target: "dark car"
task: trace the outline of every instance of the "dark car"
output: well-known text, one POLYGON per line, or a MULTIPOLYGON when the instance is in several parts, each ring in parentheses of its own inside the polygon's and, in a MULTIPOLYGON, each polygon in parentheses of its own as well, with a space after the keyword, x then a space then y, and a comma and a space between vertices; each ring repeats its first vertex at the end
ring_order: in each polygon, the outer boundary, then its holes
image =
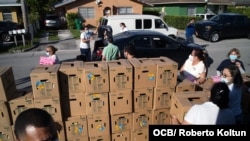
MULTIPOLYGON (((130 30, 125 32, 119 33, 113 36, 114 44, 118 46, 120 50, 121 54, 121 57, 124 58, 123 49, 123 47, 127 44, 133 44, 135 47, 135 51, 136 55, 134 55, 138 58, 142 58, 155 57, 165 56, 177 62, 179 67, 180 68, 191 53, 192 49, 197 48, 201 48, 205 50, 204 46, 203 46, 196 44, 188 44, 183 40, 174 39, 170 37, 159 32, 146 30, 130 30)), ((104 45, 103 45, 101 41, 97 41, 94 48, 92 55, 92 59, 93 61, 97 61, 101 59, 102 50, 104 45)))
POLYGON ((59 16, 54 14, 50 14, 45 16, 45 22, 44 20, 45 26, 45 28, 48 29, 60 29, 62 26, 62 24, 59 16))
POLYGON ((216 42, 224 38, 231 38, 242 37, 246 37, 250 38, 250 21, 246 15, 239 14, 233 13, 223 13, 214 16, 208 20, 202 21, 197 22, 195 26, 196 36, 203 39, 213 42, 216 42))
POLYGON ((9 42, 13 40, 13 38, 9 33, 9 31, 20 29, 22 28, 20 28, 21 26, 17 23, 9 21, 0 21, 0 37, 3 42, 9 42))

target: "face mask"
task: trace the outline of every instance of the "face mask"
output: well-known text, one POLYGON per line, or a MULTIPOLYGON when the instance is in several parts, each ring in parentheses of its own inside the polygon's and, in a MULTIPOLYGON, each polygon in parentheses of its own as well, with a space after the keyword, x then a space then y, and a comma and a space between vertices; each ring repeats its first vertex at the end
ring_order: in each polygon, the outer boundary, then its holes
POLYGON ((237 59, 237 55, 229 55, 229 59, 232 61, 236 60, 237 59))
POLYGON ((193 56, 191 55, 189 55, 189 60, 192 61, 193 61, 193 56))
POLYGON ((46 55, 49 56, 49 52, 46 52, 46 55))
POLYGON ((228 83, 229 83, 229 80, 223 77, 221 77, 221 82, 228 83))

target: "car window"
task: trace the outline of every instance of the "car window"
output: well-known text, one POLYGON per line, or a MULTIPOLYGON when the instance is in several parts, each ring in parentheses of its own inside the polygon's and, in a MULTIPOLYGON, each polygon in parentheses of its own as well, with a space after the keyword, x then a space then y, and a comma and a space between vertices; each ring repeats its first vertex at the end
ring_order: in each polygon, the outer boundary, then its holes
POLYGON ((153 37, 152 40, 154 46, 152 47, 157 48, 163 48, 174 49, 178 47, 177 44, 172 41, 165 38, 157 37, 153 37))
POLYGON ((144 19, 144 25, 143 23, 144 29, 151 29, 152 25, 152 20, 150 19, 144 19))
POLYGON ((155 19, 155 28, 165 28, 165 24, 163 23, 161 19, 155 19))
POLYGON ((135 48, 151 48, 150 38, 148 37, 136 37, 132 42, 133 45, 134 43, 135 48))
POLYGON ((140 19, 136 19, 135 22, 136 22, 135 27, 136 25, 135 29, 142 29, 142 20, 140 19))

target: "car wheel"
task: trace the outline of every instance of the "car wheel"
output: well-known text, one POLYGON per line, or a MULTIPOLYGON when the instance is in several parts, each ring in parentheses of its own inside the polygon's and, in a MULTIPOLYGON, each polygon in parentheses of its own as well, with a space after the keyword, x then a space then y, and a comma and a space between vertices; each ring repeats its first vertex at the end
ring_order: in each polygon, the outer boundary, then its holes
POLYGON ((11 36, 7 33, 3 33, 1 37, 4 42, 10 42, 11 40, 11 36))
POLYGON ((210 35, 210 39, 208 39, 212 42, 216 42, 219 41, 220 37, 219 33, 216 31, 214 32, 210 35))

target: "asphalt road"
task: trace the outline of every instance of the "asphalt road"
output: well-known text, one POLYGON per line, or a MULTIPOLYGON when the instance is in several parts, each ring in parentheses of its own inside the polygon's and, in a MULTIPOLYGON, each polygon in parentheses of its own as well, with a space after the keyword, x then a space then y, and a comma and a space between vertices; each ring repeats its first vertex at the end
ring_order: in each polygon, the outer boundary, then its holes
MULTIPOLYGON (((69 35, 67 31, 60 31, 60 42, 46 42, 46 35, 41 40, 41 44, 36 48, 28 52, 17 53, 7 54, 0 54, 0 66, 12 66, 14 75, 18 89, 29 88, 31 87, 30 82, 30 73, 32 69, 38 65, 40 56, 45 55, 45 48, 48 44, 52 44, 59 49, 58 50, 57 54, 59 57, 60 61, 75 61, 76 56, 80 54, 79 47, 79 39, 75 40, 69 35)), ((239 49, 241 53, 241 58, 240 58, 243 62, 246 68, 246 72, 250 72, 250 67, 249 69, 250 61, 250 40, 246 38, 232 39, 226 39, 216 43, 213 43, 199 39, 195 37, 195 42, 203 45, 208 43, 207 50, 210 56, 213 60, 213 62, 209 68, 208 72, 208 76, 216 75, 216 68, 223 59, 225 59, 227 54, 230 49, 235 47, 239 49)), ((183 36, 182 32, 179 36, 183 36)), ((91 44, 93 45, 93 41, 91 44)))

